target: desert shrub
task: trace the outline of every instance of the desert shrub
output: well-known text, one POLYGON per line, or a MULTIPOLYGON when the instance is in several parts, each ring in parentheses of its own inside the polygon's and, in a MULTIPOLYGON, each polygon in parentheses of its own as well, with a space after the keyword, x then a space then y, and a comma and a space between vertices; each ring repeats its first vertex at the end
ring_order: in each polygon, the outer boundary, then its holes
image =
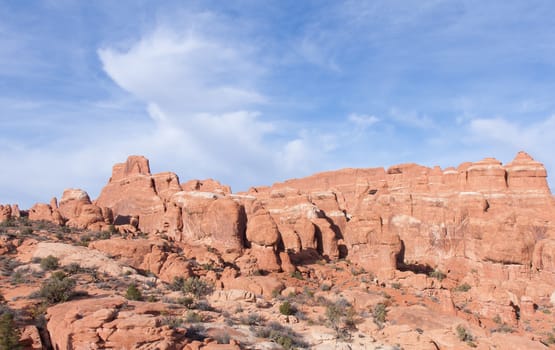
POLYGON ((554 344, 555 344, 555 335, 552 333, 548 333, 546 339, 542 342, 548 346, 554 344))
POLYGON ((33 234, 33 229, 31 227, 27 227, 21 230, 21 234, 25 236, 29 236, 33 234))
POLYGON ((401 289, 402 286, 401 283, 395 282, 391 284, 391 287, 394 289, 401 289))
POLYGON ((457 336, 460 341, 465 342, 466 342, 468 346, 473 347, 477 347, 474 343, 474 338, 470 332, 463 326, 459 324, 456 328, 457 336))
POLYGON ((181 305, 187 307, 185 308, 190 308, 193 306, 194 300, 193 298, 189 297, 183 297, 178 299, 177 298, 177 303, 181 305))
POLYGON ((212 337, 215 339, 218 344, 229 344, 231 339, 229 333, 225 332, 221 333, 219 333, 212 337))
POLYGON ((182 289, 183 293, 187 294, 191 294, 197 298, 201 298, 207 296, 213 292, 213 286, 207 282, 202 280, 197 277, 191 277, 183 281, 182 289))
POLYGON ((64 271, 71 275, 76 274, 82 271, 81 266, 77 263, 72 263, 64 267, 64 271))
POLYGON ((260 314, 255 312, 252 312, 247 315, 240 318, 240 323, 252 326, 259 325, 263 324, 265 320, 264 319, 260 314))
POLYGON ((16 327, 12 313, 6 312, 0 315, 0 350, 15 350, 23 348, 19 341, 20 335, 20 330, 16 327))
POLYGON ((471 287, 468 283, 464 283, 454 288, 454 291, 459 292, 468 292, 471 288, 471 287))
POLYGON ((331 290, 332 286, 329 284, 324 283, 324 285, 323 283, 320 287, 320 289, 323 291, 327 291, 331 290))
POLYGON ((205 327, 201 324, 194 324, 189 327, 188 327, 186 332, 185 335, 188 339, 202 341, 206 338, 206 331, 205 327))
POLYGON ((67 301, 73 296, 76 283, 74 280, 66 276, 64 272, 59 271, 53 274, 50 278, 44 281, 39 292, 39 296, 45 298, 48 304, 54 304, 67 301))
POLYGON ((385 323, 387 316, 387 306, 383 303, 378 303, 374 308, 372 314, 374 322, 378 325, 381 326, 385 323))
POLYGON ((186 322, 191 323, 198 323, 203 321, 203 317, 199 313, 191 311, 188 311, 185 317, 186 322))
POLYGON ((30 281, 29 274, 29 270, 27 269, 19 269, 11 274, 10 278, 10 282, 13 286, 14 285, 31 282, 30 281))
POLYGON ((293 315, 297 311, 294 305, 293 305, 288 301, 286 301, 279 305, 279 310, 282 315, 293 315))
POLYGON ((204 311, 214 311, 214 308, 205 300, 200 300, 193 304, 192 308, 193 308, 204 311))
POLYGON ((290 328, 282 325, 277 322, 271 322, 266 326, 260 327, 256 327, 252 329, 257 337, 269 339, 280 345, 285 349, 302 348, 307 348, 308 346, 297 333, 296 333, 290 328))
POLYGON ((183 277, 174 277, 173 281, 168 285, 168 288, 173 291, 181 291, 183 287, 185 281, 183 277))
POLYGON ((428 274, 430 278, 435 278, 440 281, 441 281, 447 277, 447 276, 445 273, 438 269, 436 269, 432 271, 428 274))
POLYGON ((500 326, 492 330, 492 332, 507 333, 513 333, 514 331, 514 329, 512 327, 505 323, 503 323, 499 325, 500 326))
POLYGON ((297 270, 296 270, 289 275, 292 277, 300 280, 304 280, 304 278, 301 272, 297 270))
POLYGON ((126 293, 125 298, 129 300, 139 301, 143 299, 142 294, 140 290, 137 287, 135 283, 133 283, 129 285, 127 290, 126 293))
POLYGON ((59 266, 59 259, 51 255, 48 256, 40 260, 40 265, 43 270, 54 270, 58 268, 59 266))
POLYGON ((348 330, 354 326, 354 310, 350 303, 346 299, 340 298, 336 302, 328 304, 326 308, 325 315, 327 319, 329 325, 336 333, 337 337, 342 338, 347 338, 349 335, 348 330))
POLYGON ((173 329, 177 328, 182 327, 183 323, 183 319, 173 316, 166 316, 161 319, 161 325, 163 326, 165 325, 173 329))

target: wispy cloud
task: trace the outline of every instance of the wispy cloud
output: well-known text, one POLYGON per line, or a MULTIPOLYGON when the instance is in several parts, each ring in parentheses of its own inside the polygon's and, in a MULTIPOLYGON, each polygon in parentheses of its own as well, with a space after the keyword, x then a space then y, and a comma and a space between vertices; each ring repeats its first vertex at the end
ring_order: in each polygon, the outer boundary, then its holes
POLYGON ((361 128, 365 128, 370 126, 380 121, 380 119, 372 115, 359 114, 355 113, 351 113, 348 117, 348 121, 354 124, 358 127, 361 128))

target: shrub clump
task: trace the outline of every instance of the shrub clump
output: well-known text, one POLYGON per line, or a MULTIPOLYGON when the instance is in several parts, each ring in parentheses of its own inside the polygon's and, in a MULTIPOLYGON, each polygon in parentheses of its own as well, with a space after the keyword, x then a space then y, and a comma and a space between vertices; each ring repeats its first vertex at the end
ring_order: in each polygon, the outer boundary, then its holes
POLYGON ((39 292, 40 296, 46 299, 49 304, 54 304, 64 302, 68 300, 73 296, 76 283, 73 279, 66 276, 64 272, 59 271, 54 273, 53 273, 51 277, 45 281, 43 283, 39 292))
POLYGON ((383 303, 378 303, 374 308, 372 314, 374 321, 377 325, 381 327, 386 320, 387 316, 387 306, 383 303))
POLYGON ((335 331, 338 338, 349 338, 349 329, 355 328, 355 313, 354 309, 350 303, 345 299, 342 298, 333 303, 328 304, 326 308, 325 315, 331 328, 335 331))
POLYGON ((428 273, 429 277, 434 278, 440 281, 441 281, 447 277, 447 276, 445 273, 438 269, 436 269, 428 273))
POLYGON ((213 291, 213 286, 209 283, 197 277, 190 277, 183 281, 182 290, 184 294, 188 294, 192 295, 197 298, 201 298, 211 294, 213 291))
POLYGON ((460 341, 465 342, 466 342, 468 346, 472 347, 476 347, 476 345, 474 342, 474 338, 470 332, 463 326, 459 324, 456 328, 457 336, 460 341))
POLYGON ((279 310, 282 315, 291 315, 295 314, 297 310, 296 309, 289 301, 286 301, 279 305, 279 310))
POLYGON ((48 256, 40 260, 40 265, 43 270, 54 270, 58 268, 59 266, 59 259, 51 255, 48 256))
POLYGON ((13 316, 10 312, 6 312, 0 315, 0 350, 17 350, 23 348, 19 341, 20 335, 20 331, 16 326, 14 321, 13 316))
POLYGON ((267 338, 282 346, 285 349, 303 348, 307 348, 308 345, 303 341, 301 337, 290 328, 282 325, 276 322, 271 322, 266 326, 252 328, 256 336, 262 338, 267 338))
POLYGON ((454 288, 454 291, 459 292, 468 292, 471 288, 471 287, 468 283, 464 283, 454 288))
POLYGON ((137 287, 135 283, 132 283, 128 288, 126 292, 125 298, 129 300, 138 301, 142 300, 143 297, 141 292, 137 287))

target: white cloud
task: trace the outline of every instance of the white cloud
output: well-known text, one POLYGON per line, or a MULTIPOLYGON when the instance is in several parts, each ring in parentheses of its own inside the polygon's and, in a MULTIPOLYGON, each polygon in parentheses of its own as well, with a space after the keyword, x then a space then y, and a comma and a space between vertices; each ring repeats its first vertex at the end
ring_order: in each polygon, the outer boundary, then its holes
POLYGON ((182 113, 216 113, 239 109, 266 102, 266 98, 255 89, 256 81, 262 73, 262 69, 251 56, 253 49, 245 45, 233 46, 223 40, 205 37, 196 30, 187 29, 183 32, 177 32, 166 27, 161 27, 146 36, 126 50, 118 50, 107 47, 97 50, 105 71, 118 85, 138 97, 147 101, 153 101, 171 111, 182 113))
POLYGON ((349 122, 350 122, 361 128, 365 128, 374 124, 380 121, 380 119, 372 115, 368 115, 352 113, 348 117, 349 122))
POLYGON ((175 171, 184 179, 193 178, 213 177, 231 184, 235 190, 244 190, 249 185, 280 180, 297 173, 300 168, 306 168, 312 152, 305 139, 294 130, 282 130, 277 121, 267 120, 255 108, 270 101, 261 91, 259 80, 267 69, 258 63, 262 60, 248 45, 223 37, 213 37, 203 32, 203 24, 184 29, 171 29, 163 25, 123 51, 106 47, 98 51, 106 73, 119 85, 148 105, 148 112, 154 124, 153 134, 144 138, 141 149, 155 161, 175 171), (286 137, 279 138, 275 135, 278 131, 286 137))
POLYGON ((433 119, 426 115, 423 115, 415 111, 403 111, 396 108, 391 108, 390 113, 391 119, 405 127, 408 127, 424 129, 430 129, 435 127, 435 123, 433 119))

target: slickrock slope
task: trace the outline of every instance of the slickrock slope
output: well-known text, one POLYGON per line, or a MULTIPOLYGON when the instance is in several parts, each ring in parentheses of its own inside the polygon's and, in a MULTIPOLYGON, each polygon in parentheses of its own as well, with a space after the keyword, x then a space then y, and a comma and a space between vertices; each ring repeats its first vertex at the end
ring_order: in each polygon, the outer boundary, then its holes
MULTIPOLYGON (((553 325, 551 310, 555 301, 555 200, 549 189, 544 166, 524 152, 519 152, 513 161, 505 165, 492 158, 445 169, 403 164, 384 169, 346 169, 327 172, 234 194, 229 187, 212 180, 192 180, 182 184, 176 174, 167 172, 152 175, 147 158, 131 155, 125 163, 114 165, 111 178, 96 200, 91 201, 86 192, 76 189, 65 190, 59 202, 54 198, 50 204, 37 204, 28 211, 29 220, 43 220, 75 230, 111 231, 124 237, 91 242, 87 247, 95 252, 83 256, 115 257, 118 261, 110 271, 129 269, 137 282, 148 283, 135 271, 148 271, 160 279, 157 283, 171 283, 177 277, 190 278, 198 275, 221 290, 243 290, 270 298, 287 286, 282 295, 296 294, 312 284, 332 287, 356 305, 376 288, 387 288, 398 304, 394 308, 389 301, 369 301, 362 309, 375 308, 378 303, 387 303, 403 325, 388 328, 383 332, 373 326, 358 325, 361 338, 371 334, 374 341, 360 340, 361 348, 377 348, 379 341, 403 343, 405 348, 456 349, 460 345, 454 327, 461 323, 478 335, 478 348, 485 348, 507 345, 506 338, 491 333, 491 329, 513 330, 512 343, 528 348, 542 348, 553 325), (446 318, 445 324, 427 324, 434 313, 446 318), (349 270, 329 270, 342 264, 349 270), (410 318, 407 309, 419 307, 410 318), (369 275, 366 280, 357 280, 359 274, 369 275), (422 301, 424 295, 434 302, 428 304, 422 301), (128 239, 141 236, 149 239, 128 239)), ((76 339, 95 337, 95 344, 108 344, 109 335, 120 330, 113 317, 94 330, 79 331, 81 321, 59 319, 55 310, 78 307, 77 302, 49 309, 50 320, 65 326, 47 325, 56 344, 67 344, 68 328, 76 339)), ((152 346, 171 348, 176 344, 190 344, 166 328, 158 330, 150 316, 139 315, 138 335, 144 322, 152 346)), ((15 206, 0 206, 0 222, 27 215, 15 206)), ((310 339, 313 348, 326 349, 331 342, 305 330, 298 330, 310 339)), ((57 244, 56 251, 74 251, 57 243, 38 243, 34 257, 46 257, 48 244, 57 244)), ((59 253, 60 262, 67 264, 75 258, 59 253)), ((248 334, 236 337, 250 343, 248 334)), ((5 243, 4 251, 14 250, 5 243)), ((287 323, 299 321, 279 319, 287 323)))

